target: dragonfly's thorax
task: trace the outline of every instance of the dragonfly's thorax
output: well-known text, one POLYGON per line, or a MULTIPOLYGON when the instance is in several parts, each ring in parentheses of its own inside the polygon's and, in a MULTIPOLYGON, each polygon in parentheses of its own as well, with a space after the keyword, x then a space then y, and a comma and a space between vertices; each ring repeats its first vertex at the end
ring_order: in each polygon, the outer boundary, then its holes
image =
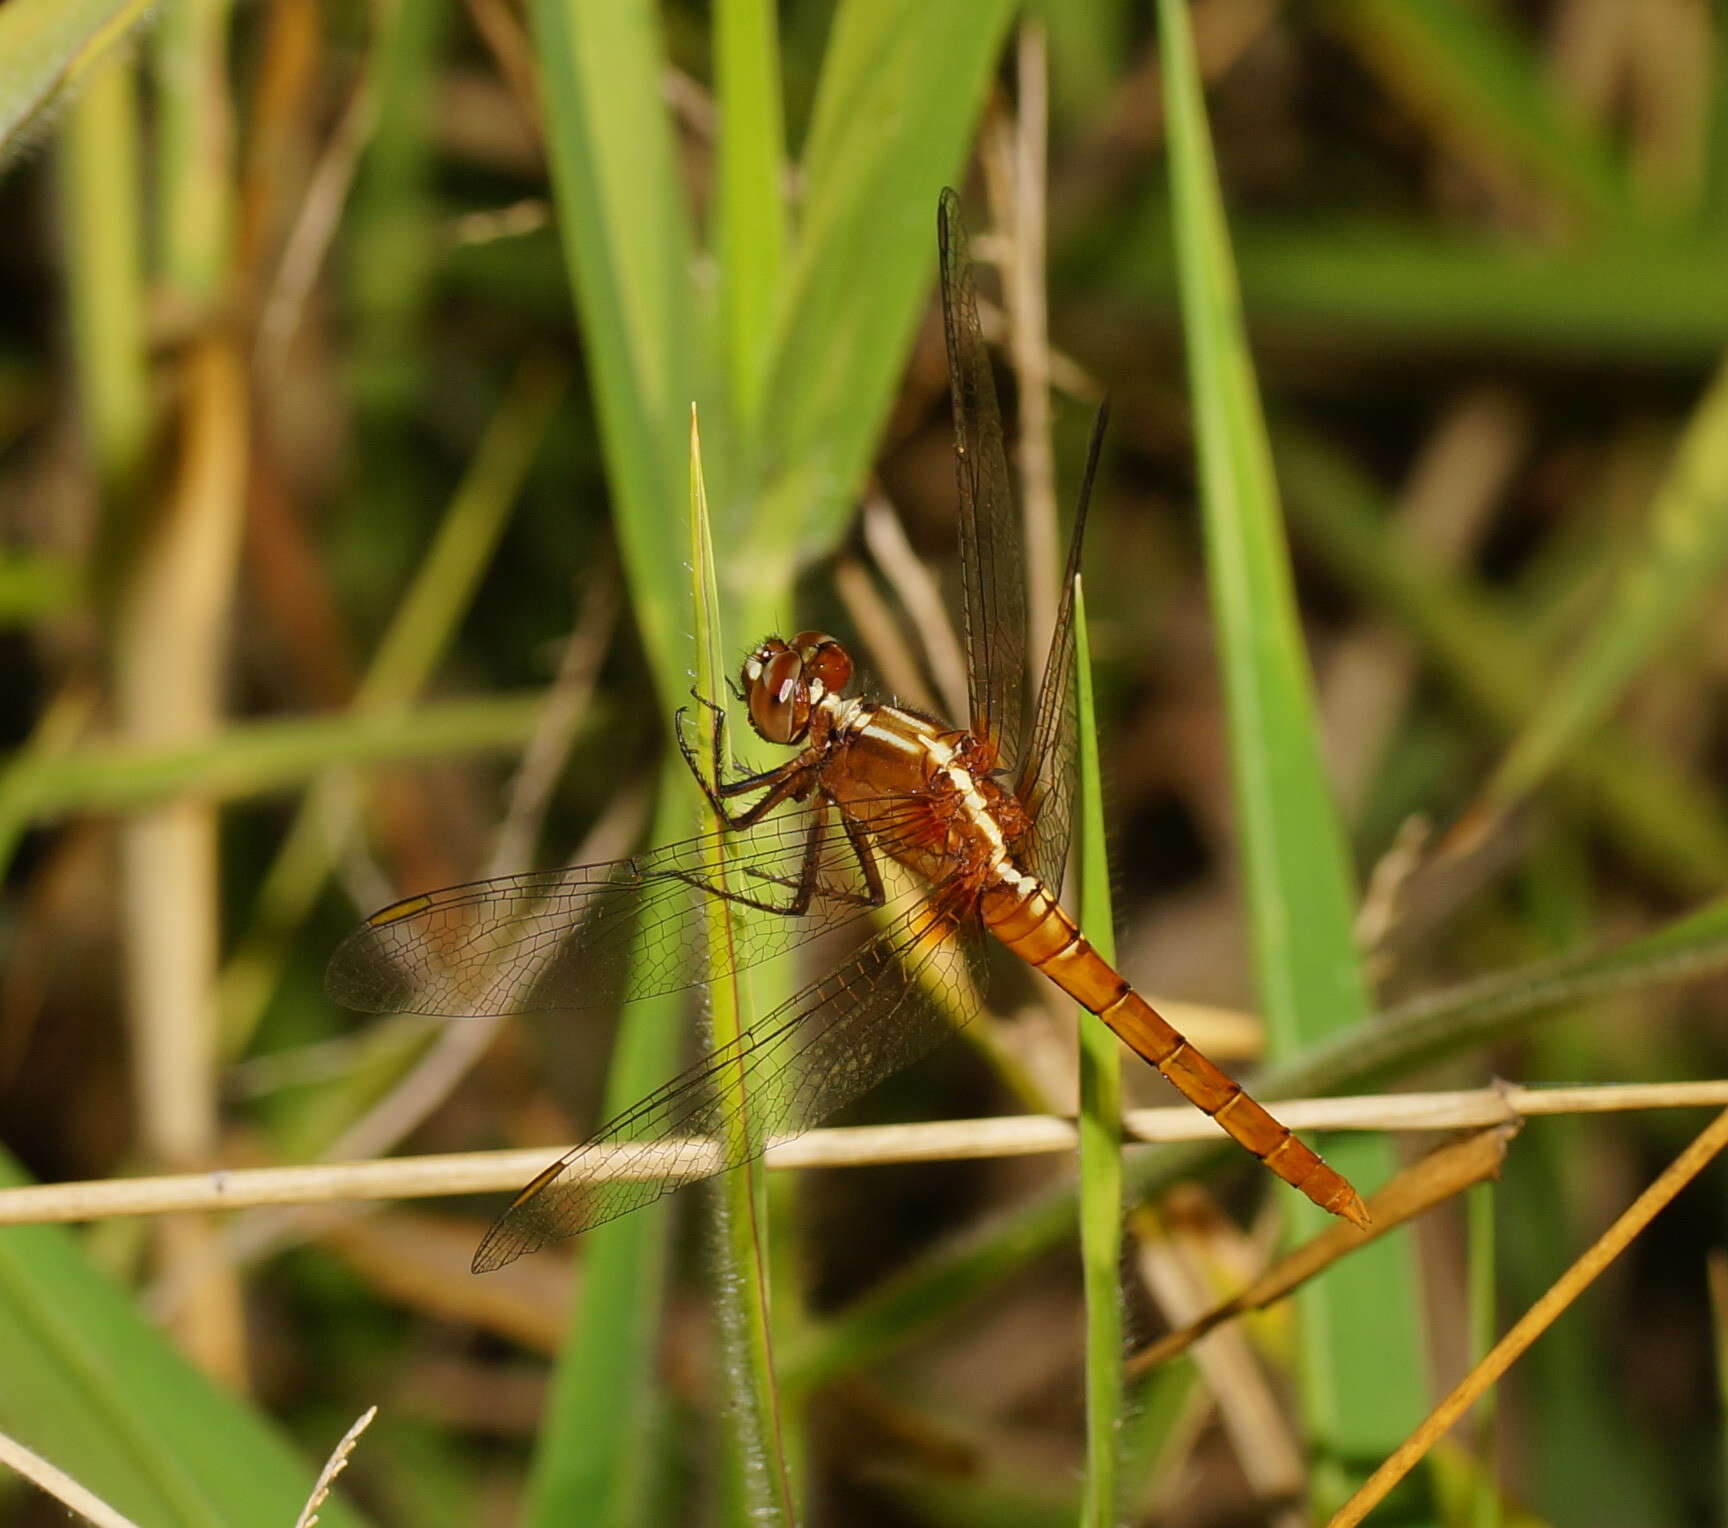
POLYGON ((1021 804, 993 778, 993 755, 969 733, 900 707, 827 695, 815 706, 810 729, 811 749, 820 756, 820 789, 847 815, 877 831, 882 849, 929 879, 945 879, 960 871, 974 886, 1017 872, 1015 859, 1028 826, 1021 804))

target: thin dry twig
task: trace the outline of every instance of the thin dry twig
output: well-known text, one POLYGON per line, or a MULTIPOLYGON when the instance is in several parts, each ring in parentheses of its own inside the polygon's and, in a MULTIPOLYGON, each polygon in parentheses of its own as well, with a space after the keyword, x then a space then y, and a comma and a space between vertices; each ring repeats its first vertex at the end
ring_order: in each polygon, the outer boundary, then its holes
POLYGON ((359 1438, 377 1414, 377 1405, 372 1405, 360 1416, 344 1435, 330 1454, 296 1523, 294 1528, 311 1528, 318 1522, 318 1512, 327 1498, 335 1480, 345 1467, 359 1438))
POLYGON ((1176 1357, 1225 1322, 1278 1302, 1363 1242, 1384 1235, 1405 1222, 1474 1185, 1497 1176, 1519 1123, 1509 1121, 1445 1144, 1406 1169, 1367 1201, 1373 1227, 1367 1235, 1349 1226, 1328 1227, 1285 1256, 1237 1294, 1130 1357, 1125 1372, 1131 1379, 1176 1357))
POLYGON ((505 0, 467 0, 467 9, 477 31, 491 55, 515 105, 537 140, 544 140, 533 44, 527 32, 525 23, 505 0))
POLYGON ((897 703, 932 715, 941 709, 922 672, 900 621, 860 560, 844 554, 835 564, 833 575, 834 589, 869 651, 871 672, 897 703))
POLYGON ((496 835, 486 872, 490 877, 510 873, 528 864, 556 784, 569 758, 581 721, 588 709, 620 615, 621 598, 616 580, 601 575, 590 580, 575 626, 566 642, 558 670, 509 787, 504 819, 496 835))
POLYGON ((386 23, 382 7, 373 6, 372 39, 362 73, 309 182, 262 306, 254 348, 254 372, 267 386, 279 377, 313 286, 321 270, 354 181, 363 150, 371 138, 376 123, 379 94, 380 49, 377 36, 386 23))
POLYGON ((967 713, 965 662, 935 579, 914 551, 896 513, 883 498, 876 494, 865 502, 862 517, 863 539, 877 565, 914 623, 942 702, 942 714, 959 717, 967 713))
POLYGON ((58 1468, 6 1434, 0 1432, 0 1461, 99 1528, 137 1528, 133 1521, 118 1512, 58 1468))
POLYGON ((1483 1359, 1351 1497, 1329 1523, 1328 1528, 1352 1528, 1380 1503, 1414 1466, 1626 1247, 1648 1226, 1654 1218, 1728 1143, 1728 1113, 1726 1109, 1643 1191, 1605 1233, 1543 1294, 1483 1359))
MULTIPOLYGON (((528 860, 554 786, 588 708, 617 621, 619 602, 611 579, 593 580, 508 793, 506 810, 484 873, 490 877, 510 873, 528 860)), ((447 1027, 414 1067, 364 1115, 348 1127, 332 1145, 326 1157, 369 1156, 391 1149, 446 1100, 489 1046, 502 1024, 495 1017, 447 1027)), ((626 791, 582 848, 600 859, 633 840, 640 828, 643 804, 638 794, 626 791)))
MULTIPOLYGON (((30 1186, 0 1190, 0 1225, 85 1220, 114 1216, 291 1204, 319 1204, 514 1190, 569 1146, 553 1144, 547 1147, 30 1186)), ((1279 1116, 1294 1128, 1320 1130, 1433 1131, 1503 1124, 1510 1118, 1678 1107, 1728 1106, 1728 1080, 1705 1082, 1535 1089, 1504 1085, 1467 1091, 1279 1101, 1279 1116)), ((1075 1150, 1078 1138, 1072 1120, 1052 1115, 1023 1116, 825 1129, 774 1142, 765 1158, 770 1169, 793 1169, 1045 1154, 1075 1150)), ((1225 1138, 1212 1120, 1185 1106, 1128 1111, 1122 1124, 1128 1141, 1152 1144, 1225 1138)), ((605 1157, 596 1163, 595 1176, 663 1177, 670 1163, 686 1173, 693 1164, 692 1142, 668 1140, 650 1152, 640 1141, 619 1145, 616 1174, 605 1157)))
MULTIPOLYGON (((1216 1401, 1226 1435, 1248 1481, 1274 1528, 1299 1528, 1305 1518, 1296 1504, 1306 1474, 1302 1453, 1276 1397, 1240 1330, 1229 1332, 1210 1330, 1199 1342, 1194 1357, 1204 1383, 1216 1401)), ((1204 1234, 1175 1216, 1168 1222, 1147 1207, 1132 1217, 1137 1243, 1135 1259, 1148 1290, 1168 1319, 1183 1321, 1202 1306, 1206 1296, 1199 1267, 1199 1244, 1204 1234)))

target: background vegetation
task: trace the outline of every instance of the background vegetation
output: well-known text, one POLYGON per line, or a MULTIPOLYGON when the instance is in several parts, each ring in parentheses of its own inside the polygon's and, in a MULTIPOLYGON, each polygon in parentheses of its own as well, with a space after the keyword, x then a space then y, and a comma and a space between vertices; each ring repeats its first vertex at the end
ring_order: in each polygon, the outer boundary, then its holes
MULTIPOLYGON (((404 890, 611 854, 690 830, 695 795, 668 765, 667 717, 693 673, 688 406, 699 403, 724 659, 776 625, 841 631, 885 689, 955 709, 933 590, 953 581, 953 495, 941 344, 929 307, 937 188, 964 186, 1016 414, 1036 610, 1045 610, 1092 403, 1107 387, 1116 413, 1087 556, 1088 631, 1119 959, 1222 1062, 1272 1061, 1286 1091, 1712 1079, 1728 1071, 1722 961, 1728 452, 1728 26, 1705 0, 1126 5, 489 0, 173 0, 12 0, 0 10, 0 706, 11 751, 0 768, 0 1114, 9 1176, 54 1180, 560 1142, 666 1076, 692 1015, 675 1001, 550 1030, 357 1018, 321 996, 323 961, 355 917, 404 890)), ((1531 1121, 1499 1181, 1336 1265, 1291 1304, 1125 1386, 1118 1361, 1259 1267, 1302 1210, 1228 1157, 1131 1147, 1119 1241, 1109 1047, 1085 1060, 1084 1253, 1070 1155, 781 1174, 738 1191, 719 1234, 695 1192, 480 1281, 466 1262, 495 1201, 186 1216, 0 1231, 0 1423, 143 1524, 292 1522, 336 1438, 378 1404, 325 1522, 1289 1522, 1329 1510, 1700 1126, 1682 1110, 1531 1121)), ((1452 1439, 1375 1522, 1705 1523, 1724 1507, 1719 1169, 1683 1196, 1517 1368, 1493 1416, 1452 1439)), ((1073 1022, 1012 991, 981 1030, 863 1101, 849 1121, 1073 1109, 1073 1022)), ((1371 1188, 1423 1143, 1368 1136, 1327 1147, 1371 1188)), ((61 1510, 8 1479, 0 1518, 45 1523, 61 1510)), ((1159 1100, 1158 1079, 1130 1063, 1127 1102, 1159 1100)))

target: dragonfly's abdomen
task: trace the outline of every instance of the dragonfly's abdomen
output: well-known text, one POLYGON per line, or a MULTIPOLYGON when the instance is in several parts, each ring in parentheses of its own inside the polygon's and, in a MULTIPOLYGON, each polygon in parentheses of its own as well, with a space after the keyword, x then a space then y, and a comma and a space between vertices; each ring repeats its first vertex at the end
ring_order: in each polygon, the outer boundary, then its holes
POLYGON ((1369 1217, 1353 1187, 1164 1019, 1087 941, 1075 924, 1035 879, 1009 871, 981 895, 984 924, 1008 947, 1108 1025, 1127 1044, 1272 1171, 1323 1208, 1365 1228, 1369 1217))

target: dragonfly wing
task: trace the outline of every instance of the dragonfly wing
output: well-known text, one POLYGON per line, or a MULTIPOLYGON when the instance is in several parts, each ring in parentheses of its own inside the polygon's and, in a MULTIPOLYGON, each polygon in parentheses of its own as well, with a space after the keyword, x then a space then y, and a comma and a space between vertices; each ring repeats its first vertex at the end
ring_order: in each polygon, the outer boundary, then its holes
POLYGON ((1059 893, 1068 854, 1075 778, 1076 731, 1074 653, 1075 598, 1090 498, 1109 413, 1107 402, 1095 416, 1065 571, 1061 600, 1037 698, 1030 741, 1013 787, 1034 826, 1027 858, 1029 865, 1054 893, 1059 893))
POLYGON ((762 1155, 772 1137, 798 1134, 922 1055, 972 1017, 977 1007, 977 983, 969 969, 976 944, 938 904, 921 902, 864 945, 836 970, 809 984, 753 1025, 745 1035, 712 1053, 600 1129, 535 1179, 496 1222, 476 1252, 473 1269, 481 1273, 650 1203, 684 1184, 714 1175, 762 1155))
POLYGON ((969 251, 956 194, 950 188, 941 194, 938 213, 940 279, 953 417, 971 732, 994 746, 996 758, 1005 763, 1019 759, 1027 659, 1025 567, 1021 521, 1011 496, 1000 412, 989 355, 982 336, 969 251))
MULTIPOLYGON (((797 809, 742 832, 722 830, 621 860, 475 882, 408 898, 374 914, 336 949, 326 973, 326 990, 335 1001, 364 1011, 417 1013, 445 1017, 493 1016, 603 1005, 679 990, 701 980, 767 961, 863 913, 868 892, 855 852, 834 812, 797 809), (703 908, 716 893, 708 884, 717 844, 729 851, 727 889, 784 907, 807 877, 813 881, 808 906, 801 915, 742 919, 728 954, 711 961, 703 908)), ((895 814, 887 813, 879 836, 885 848, 895 833, 895 814)), ((918 816, 917 801, 907 801, 908 830, 918 816)))

